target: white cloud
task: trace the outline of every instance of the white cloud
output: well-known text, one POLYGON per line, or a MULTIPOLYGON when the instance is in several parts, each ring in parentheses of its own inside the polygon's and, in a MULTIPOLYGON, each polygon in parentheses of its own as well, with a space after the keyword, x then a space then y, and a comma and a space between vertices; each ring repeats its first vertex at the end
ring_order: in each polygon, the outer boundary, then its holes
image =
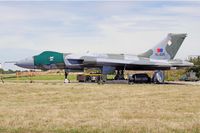
POLYGON ((199 17, 200 16, 199 12, 200 10, 200 6, 191 6, 193 7, 187 6, 176 6, 178 7, 172 6, 174 7, 169 7, 165 8, 166 12, 171 13, 173 13, 177 15, 185 15, 183 16, 187 15, 187 17, 199 17))

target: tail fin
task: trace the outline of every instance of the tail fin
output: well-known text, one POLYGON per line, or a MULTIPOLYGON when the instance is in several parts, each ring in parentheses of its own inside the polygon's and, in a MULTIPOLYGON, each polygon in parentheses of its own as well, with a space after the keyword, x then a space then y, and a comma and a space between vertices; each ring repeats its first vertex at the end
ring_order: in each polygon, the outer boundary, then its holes
POLYGON ((152 49, 151 49, 144 53, 139 55, 140 57, 144 57, 154 59, 166 60, 173 59, 175 56, 180 47, 187 35, 188 34, 175 34, 169 33, 165 39, 159 43, 152 49))

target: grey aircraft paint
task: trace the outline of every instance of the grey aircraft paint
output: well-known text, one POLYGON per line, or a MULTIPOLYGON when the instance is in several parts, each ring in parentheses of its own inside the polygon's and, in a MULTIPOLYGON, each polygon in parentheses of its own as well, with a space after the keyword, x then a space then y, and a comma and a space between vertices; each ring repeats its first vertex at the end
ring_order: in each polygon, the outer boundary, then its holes
POLYGON ((166 38, 159 43, 152 49, 151 49, 144 53, 138 56, 154 59, 159 59, 163 60, 170 59, 174 59, 175 56, 177 52, 184 40, 187 35, 188 34, 175 34, 169 33, 166 38))
POLYGON ((169 33, 165 39, 159 43, 153 48, 144 53, 139 55, 119 54, 99 54, 95 53, 77 54, 65 53, 61 53, 50 51, 46 51, 40 54, 30 58, 17 62, 16 65, 24 68, 35 69, 64 69, 68 71, 82 71, 86 68, 97 68, 101 69, 103 74, 109 73, 109 71, 118 70, 168 70, 173 67, 179 67, 177 68, 185 67, 189 67, 194 65, 190 62, 179 60, 174 60, 175 55, 183 42, 187 34, 175 34, 169 33))

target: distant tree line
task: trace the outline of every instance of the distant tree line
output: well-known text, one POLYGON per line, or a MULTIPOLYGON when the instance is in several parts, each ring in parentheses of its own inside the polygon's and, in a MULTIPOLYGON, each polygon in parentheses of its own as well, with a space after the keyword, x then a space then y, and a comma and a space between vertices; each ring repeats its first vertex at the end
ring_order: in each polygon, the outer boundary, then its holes
POLYGON ((0 69, 0 74, 12 74, 17 72, 21 72, 19 70, 13 71, 15 70, 7 69, 9 70, 0 69))
POLYGON ((194 66, 190 68, 187 70, 188 72, 191 71, 195 72, 197 77, 200 78, 200 56, 196 56, 198 57, 192 57, 188 60, 193 63, 194 63, 194 66))

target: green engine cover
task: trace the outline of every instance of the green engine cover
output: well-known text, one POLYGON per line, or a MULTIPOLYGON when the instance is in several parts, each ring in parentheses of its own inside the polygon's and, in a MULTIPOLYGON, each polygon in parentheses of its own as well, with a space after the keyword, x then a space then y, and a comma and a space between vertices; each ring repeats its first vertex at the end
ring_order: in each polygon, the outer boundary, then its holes
POLYGON ((37 66, 51 65, 53 64, 57 66, 59 68, 64 66, 64 61, 63 57, 64 58, 62 53, 55 52, 51 51, 44 51, 46 52, 42 52, 41 54, 34 56, 34 65, 37 66))

